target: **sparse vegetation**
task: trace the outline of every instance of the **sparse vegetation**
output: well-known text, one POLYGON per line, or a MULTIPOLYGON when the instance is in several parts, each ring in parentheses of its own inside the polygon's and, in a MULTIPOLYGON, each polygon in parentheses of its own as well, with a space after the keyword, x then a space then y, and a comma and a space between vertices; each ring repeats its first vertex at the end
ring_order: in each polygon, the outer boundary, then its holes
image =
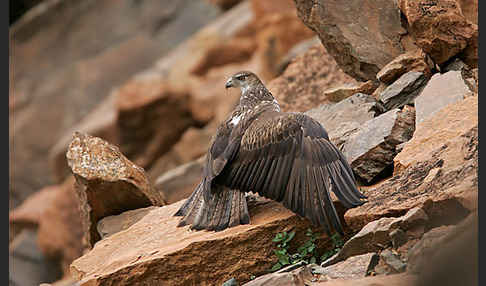
POLYGON ((325 252, 320 256, 319 256, 316 243, 315 243, 319 234, 314 232, 309 228, 308 228, 305 235, 309 238, 302 245, 298 247, 296 253, 289 253, 290 243, 295 236, 295 230, 288 233, 286 231, 277 233, 272 241, 277 243, 277 249, 274 250, 274 254, 276 255, 278 260, 269 271, 272 272, 276 271, 287 265, 291 265, 299 263, 303 261, 304 263, 309 264, 315 263, 317 264, 322 262, 339 251, 344 243, 342 239, 338 233, 335 233, 331 238, 333 244, 333 248, 325 252))

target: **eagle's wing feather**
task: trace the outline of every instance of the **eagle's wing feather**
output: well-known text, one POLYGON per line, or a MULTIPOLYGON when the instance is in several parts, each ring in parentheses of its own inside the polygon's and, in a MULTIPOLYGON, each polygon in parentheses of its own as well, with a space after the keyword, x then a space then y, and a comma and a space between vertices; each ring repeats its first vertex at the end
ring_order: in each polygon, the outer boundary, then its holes
POLYGON ((265 197, 281 202, 288 208, 302 216, 307 217, 315 224, 324 226, 328 232, 331 227, 342 233, 342 227, 330 196, 331 189, 347 208, 363 204, 360 198, 365 198, 358 190, 354 182, 354 176, 350 167, 343 155, 329 140, 327 133, 321 125, 311 118, 303 114, 295 113, 275 113, 263 114, 246 129, 232 160, 228 161, 219 175, 215 179, 218 184, 224 185, 232 189, 238 189, 245 192, 250 191, 256 192, 265 197))

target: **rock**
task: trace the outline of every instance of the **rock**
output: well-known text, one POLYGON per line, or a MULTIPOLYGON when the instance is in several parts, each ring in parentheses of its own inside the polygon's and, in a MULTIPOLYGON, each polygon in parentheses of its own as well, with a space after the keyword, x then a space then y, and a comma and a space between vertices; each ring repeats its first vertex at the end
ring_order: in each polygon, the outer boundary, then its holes
POLYGON ((459 101, 471 94, 471 92, 462 77, 460 71, 450 71, 443 74, 435 74, 430 80, 420 94, 415 100, 416 114, 416 124, 420 125, 422 121, 431 116, 449 104, 459 101))
POLYGON ((102 240, 116 233, 128 228, 137 222, 141 219, 151 211, 158 207, 152 206, 151 207, 141 208, 127 211, 120 214, 116 215, 107 216, 98 221, 97 226, 97 230, 102 240))
POLYGON ((223 283, 222 286, 239 286, 239 285, 238 281, 234 278, 232 278, 228 280, 223 283))
POLYGON ((398 218, 386 217, 370 222, 365 226, 355 235, 348 240, 346 242, 338 253, 322 263, 323 267, 329 266, 354 256, 365 254, 369 252, 377 252, 390 243, 390 233, 397 229, 401 229, 405 231, 423 226, 427 223, 428 217, 421 208, 415 208, 410 210, 404 215, 398 218))
POLYGON ((424 74, 426 78, 430 78, 431 74, 431 70, 434 66, 427 54, 425 54, 420 48, 415 50, 409 51, 400 55, 387 64, 377 73, 376 78, 380 81, 386 84, 391 84, 397 79, 404 74, 410 71, 420 72, 424 74))
POLYGON ((324 104, 305 113, 319 122, 328 132, 330 139, 338 148, 342 148, 345 143, 365 122, 374 118, 383 112, 381 105, 371 96, 364 94, 356 94, 335 104, 324 104))
POLYGON ((311 272, 312 264, 310 265, 301 267, 297 269, 293 270, 289 272, 281 272, 280 270, 274 273, 263 275, 249 282, 242 285, 243 286, 252 286, 275 285, 308 285, 313 279, 313 273, 311 272))
POLYGON ((377 87, 377 83, 370 80, 364 83, 356 84, 347 84, 330 89, 324 92, 325 97, 329 99, 330 101, 334 102, 338 102, 353 95, 357 93, 372 94, 377 87))
MULTIPOLYGON (((411 0, 398 0, 400 9, 408 22, 408 32, 414 37, 417 46, 423 49, 425 53, 429 54, 434 61, 439 65, 444 63, 449 59, 462 51, 468 46, 472 47, 476 46, 477 53, 477 25, 470 22, 465 19, 456 0, 443 0, 431 2, 423 2, 411 0)), ((469 54, 475 52, 471 50, 469 54)))
POLYGON ((343 146, 343 153, 350 164, 355 174, 368 183, 369 183, 386 168, 393 164, 393 159, 397 153, 395 146, 411 139, 415 127, 414 121, 415 113, 413 109, 405 106, 403 110, 395 109, 389 111, 367 121, 359 127, 358 131, 349 137, 343 146))
POLYGON ((310 48, 303 54, 296 57, 288 66, 281 75, 266 85, 279 102, 283 111, 298 111, 303 112, 328 101, 325 97, 322 91, 340 84, 356 82, 351 77, 342 72, 332 57, 326 51, 324 47, 318 45, 310 48))
POLYGON ((99 220, 106 216, 119 214, 124 211, 152 205, 165 205, 164 198, 150 184, 144 170, 131 162, 121 153, 117 147, 99 138, 80 133, 75 133, 66 155, 68 162, 76 180, 75 187, 77 195, 81 205, 82 219, 87 242, 91 246, 100 239, 95 227, 99 220))
POLYGON ((333 280, 326 282, 321 282, 308 284, 314 286, 406 286, 415 285, 417 278, 417 276, 406 273, 399 274, 387 275, 382 275, 370 277, 355 279, 337 280, 333 280))
POLYGON ((478 114, 477 97, 472 96, 448 106, 422 122, 417 128, 411 140, 406 143, 403 149, 394 159, 394 172, 392 177, 363 191, 368 198, 366 203, 359 207, 348 210, 344 216, 346 223, 351 229, 358 230, 369 222, 382 217, 398 216, 415 207, 421 207, 427 214, 430 220, 430 226, 455 223, 463 218, 471 211, 477 209, 478 153, 478 114))
POLYGON ((12 147, 12 183, 10 191, 13 208, 32 193, 48 185, 56 183, 50 175, 50 169, 46 167, 45 159, 48 152, 61 137, 64 131, 75 125, 103 100, 108 96, 112 88, 121 84, 135 73, 144 69, 183 40, 220 14, 220 9, 204 1, 149 1, 116 3, 109 0, 81 3, 77 1, 50 1, 34 10, 11 26, 9 37, 10 46, 9 55, 11 60, 10 71, 11 75, 10 80, 11 92, 9 96, 15 104, 10 111, 9 119, 10 141, 12 147), (56 108, 52 108, 52 102, 56 102, 56 108))
POLYGON ((322 271, 325 276, 328 280, 339 279, 354 279, 361 278, 367 276, 369 272, 373 269, 378 262, 379 256, 375 253, 365 253, 367 254, 358 255, 350 257, 344 261, 335 264, 324 268, 322 271))
POLYGON ((50 166, 54 178, 57 183, 62 183, 71 173, 66 160, 66 154, 68 146, 72 139, 72 134, 77 131, 99 137, 113 144, 120 145, 118 131, 116 127, 117 114, 115 97, 112 94, 107 97, 79 122, 72 127, 66 130, 54 146, 51 147, 49 151, 49 168, 50 166))
POLYGON ((57 186, 48 186, 43 188, 27 198, 23 203, 11 211, 9 213, 9 225, 10 229, 9 236, 9 241, 11 242, 13 238, 25 228, 35 229, 38 227, 40 218, 44 213, 46 208, 50 206, 55 199, 57 186))
POLYGON ((384 91, 379 94, 379 100, 388 111, 394 108, 399 108, 407 104, 412 104, 414 99, 417 97, 424 87, 428 80, 422 72, 411 71, 404 74, 397 80, 388 86, 384 91))
POLYGON ((9 285, 38 285, 44 282, 52 282, 59 279, 62 274, 62 272, 57 265, 45 257, 39 250, 36 242, 37 240, 37 235, 34 229, 24 229, 15 239, 9 247, 9 285))
POLYGON ((55 186, 54 193, 55 197, 51 203, 45 206, 45 209, 40 216, 37 237, 37 241, 39 248, 45 256, 49 258, 58 265, 65 275, 69 272, 69 265, 75 259, 81 256, 86 248, 85 242, 83 240, 83 229, 80 227, 82 223, 78 200, 75 193, 74 186, 74 179, 71 175, 62 184, 55 186))
POLYGON ((199 159, 179 166, 163 174, 156 179, 154 187, 162 194, 166 202, 170 204, 189 197, 201 180, 202 178, 203 170, 206 157, 204 156, 199 159))
POLYGON ((219 232, 197 231, 190 231, 189 226, 177 228, 180 218, 172 216, 180 207, 183 201, 173 204, 152 209, 133 225, 96 243, 91 251, 71 263, 71 274, 79 280, 79 285, 85 285, 119 283, 125 285, 137 285, 141 283, 171 285, 193 284, 204 285, 220 285, 229 279, 234 278, 242 284, 250 281, 250 275, 258 276, 265 273, 274 264, 273 252, 274 244, 271 240, 276 233, 293 228, 297 234, 295 239, 302 239, 299 234, 303 235, 309 226, 309 222, 292 213, 280 204, 272 201, 267 201, 256 204, 249 204, 251 223, 247 225, 242 225, 219 232), (243 254, 246 259, 241 259, 243 254))
POLYGON ((390 232, 389 234, 392 244, 393 248, 396 249, 398 248, 407 242, 407 235, 402 229, 398 228, 390 232))
POLYGON ((380 257, 388 267, 390 267, 394 273, 400 273, 405 272, 406 268, 407 268, 407 264, 403 263, 397 255, 396 255, 391 251, 387 249, 385 249, 380 253, 380 257))
POLYGON ((283 57, 278 65, 277 71, 277 75, 281 75, 292 61, 299 56, 304 54, 312 47, 316 46, 320 46, 320 42, 319 37, 315 36, 307 40, 302 41, 293 46, 284 57, 283 57))
POLYGON ((374 80, 377 72, 393 59, 402 53, 403 49, 400 42, 400 36, 406 33, 401 26, 399 10, 395 1, 375 1, 359 0, 337 1, 314 1, 294 0, 298 14, 304 23, 317 33, 327 51, 332 55, 342 70, 356 79, 360 81, 374 80))
POLYGON ((138 80, 132 81, 121 87, 114 92, 118 111, 116 124, 119 131, 120 141, 120 150, 136 164, 145 167, 150 166, 156 158, 167 152, 179 139, 187 128, 197 123, 191 115, 189 100, 189 95, 187 91, 174 89, 157 80, 138 80))
POLYGON ((478 1, 474 0, 458 0, 462 13, 467 20, 475 24, 478 24, 478 1))
POLYGON ((256 31, 256 39, 258 47, 255 55, 262 64, 262 69, 260 76, 271 79, 279 74, 279 65, 283 57, 285 57, 291 48, 298 43, 309 39, 315 36, 314 32, 302 23, 296 14, 294 5, 292 0, 269 0, 265 1, 251 0, 251 5, 254 12, 255 18, 254 26, 256 31))
POLYGON ((479 253, 478 248, 479 244, 478 237, 478 227, 477 212, 469 216, 465 221, 456 226, 443 227, 430 230, 418 244, 410 252, 408 273, 418 273, 417 286, 433 285, 455 285, 459 284, 468 285, 479 285, 478 277, 479 277, 478 257, 479 253), (455 261, 451 265, 450 261, 455 261))

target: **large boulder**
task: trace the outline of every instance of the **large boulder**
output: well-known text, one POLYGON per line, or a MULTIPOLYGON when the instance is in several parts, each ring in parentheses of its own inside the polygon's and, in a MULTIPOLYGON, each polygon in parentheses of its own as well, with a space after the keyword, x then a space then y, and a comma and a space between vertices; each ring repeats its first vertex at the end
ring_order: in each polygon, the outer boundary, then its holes
POLYGON ((374 80, 378 71, 397 56, 404 52, 400 39, 406 32, 401 25, 400 13, 396 2, 387 0, 372 1, 366 0, 327 1, 322 0, 316 1, 294 0, 299 16, 306 25, 316 32, 325 48, 334 58, 343 71, 361 81, 374 80))
POLYGON ((9 117, 11 154, 12 167, 10 196, 12 207, 16 206, 30 194, 49 184, 54 183, 45 162, 45 155, 63 134, 63 131, 75 125, 101 101, 107 96, 112 88, 122 83, 135 73, 144 69, 152 63, 154 59, 163 55, 201 27, 220 14, 220 9, 204 1, 185 0, 181 1, 160 0, 115 2, 105 0, 101 1, 85 2, 67 0, 65 1, 46 1, 26 14, 12 25, 9 30, 10 84, 10 113, 9 117))
POLYGON ((121 153, 117 147, 99 138, 76 132, 66 154, 69 166, 76 180, 75 185, 76 193, 80 203, 83 225, 88 245, 92 246, 100 237, 96 230, 96 225, 99 220, 106 216, 119 214, 124 211, 152 205, 166 205, 161 193, 157 192, 150 183, 144 170, 130 161, 121 153))
POLYGON ((478 26, 467 20, 462 13, 459 3, 455 0, 420 1, 418 0, 399 0, 399 5, 400 9, 405 17, 407 22, 408 31, 414 37, 416 44, 426 52, 438 64, 443 64, 452 57, 466 49, 464 56, 472 67, 477 67, 478 26))
POLYGON ((251 223, 227 229, 221 232, 203 231, 190 231, 189 226, 177 227, 180 217, 172 216, 180 207, 183 201, 174 204, 150 209, 145 214, 129 227, 112 234, 95 244, 92 250, 71 264, 71 274, 79 280, 79 285, 113 285, 114 283, 126 285, 152 284, 175 285, 195 284, 200 285, 219 285, 233 277, 241 283, 249 281, 252 275, 257 276, 266 273, 274 263, 273 250, 275 246, 272 240, 276 233, 293 228, 297 233, 295 239, 302 239, 309 224, 308 220, 299 217, 278 203, 270 201, 262 201, 255 204, 249 203, 251 223))

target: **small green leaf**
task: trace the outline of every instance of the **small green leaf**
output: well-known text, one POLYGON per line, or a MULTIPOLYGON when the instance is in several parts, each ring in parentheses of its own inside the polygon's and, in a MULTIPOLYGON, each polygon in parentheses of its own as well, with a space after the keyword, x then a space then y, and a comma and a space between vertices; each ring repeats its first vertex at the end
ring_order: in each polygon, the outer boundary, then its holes
POLYGON ((287 256, 282 256, 280 257, 279 258, 279 263, 282 265, 286 265, 290 264, 289 259, 289 257, 287 256))
POLYGON ((282 266, 280 263, 276 263, 271 269, 272 272, 280 269, 282 266))
POLYGON ((312 245, 307 248, 307 249, 309 253, 313 252, 314 248, 315 250, 315 246, 313 243, 312 245))
POLYGON ((312 256, 310 260, 309 263, 314 264, 316 263, 316 259, 313 255, 313 258, 312 256))

